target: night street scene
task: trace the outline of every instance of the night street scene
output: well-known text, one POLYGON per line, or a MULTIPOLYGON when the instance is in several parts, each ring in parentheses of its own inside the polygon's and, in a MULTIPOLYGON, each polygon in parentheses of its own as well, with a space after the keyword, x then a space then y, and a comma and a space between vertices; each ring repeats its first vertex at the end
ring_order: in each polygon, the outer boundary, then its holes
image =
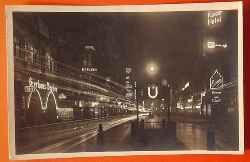
POLYGON ((15 150, 17 155, 32 154, 56 153, 143 151, 178 151, 199 150, 219 152, 224 151, 239 151, 239 107, 238 46, 238 10, 208 10, 203 11, 139 12, 13 12, 13 48, 14 70, 14 100, 15 150))

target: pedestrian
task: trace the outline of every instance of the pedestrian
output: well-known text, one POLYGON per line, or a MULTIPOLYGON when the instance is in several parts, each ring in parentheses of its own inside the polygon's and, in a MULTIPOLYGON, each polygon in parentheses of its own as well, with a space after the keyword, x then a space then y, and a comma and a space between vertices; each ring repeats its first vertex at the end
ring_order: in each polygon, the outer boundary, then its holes
POLYGON ((103 131, 102 124, 99 124, 99 127, 97 135, 97 142, 98 150, 100 151, 104 151, 105 141, 104 132, 103 131))
POLYGON ((144 129, 144 121, 145 120, 141 119, 140 126, 141 129, 144 129))

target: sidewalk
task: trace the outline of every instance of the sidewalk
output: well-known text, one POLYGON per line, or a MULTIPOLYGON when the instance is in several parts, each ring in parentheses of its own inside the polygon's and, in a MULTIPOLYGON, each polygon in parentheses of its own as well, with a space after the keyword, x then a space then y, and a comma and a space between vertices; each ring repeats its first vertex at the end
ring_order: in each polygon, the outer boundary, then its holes
POLYGON ((193 137, 193 144, 196 141, 198 141, 197 138, 200 138, 202 144, 199 146, 203 149, 207 149, 207 144, 206 140, 207 136, 207 130, 209 129, 213 131, 215 135, 215 142, 216 148, 217 150, 226 151, 234 151, 238 150, 238 132, 236 128, 238 124, 233 121, 229 121, 228 119, 220 117, 220 116, 213 118, 209 120, 201 117, 197 115, 195 116, 180 114, 172 114, 171 116, 171 120, 177 122, 177 130, 179 128, 178 127, 182 127, 183 131, 179 131, 179 135, 179 139, 189 146, 190 149, 197 148, 189 144, 192 143, 192 142, 185 142, 187 137, 188 136, 191 138, 193 137), (185 136, 181 135, 180 134, 184 132, 185 127, 189 127, 189 135, 185 136), (202 135, 202 138, 201 136, 196 134, 198 129, 202 135))

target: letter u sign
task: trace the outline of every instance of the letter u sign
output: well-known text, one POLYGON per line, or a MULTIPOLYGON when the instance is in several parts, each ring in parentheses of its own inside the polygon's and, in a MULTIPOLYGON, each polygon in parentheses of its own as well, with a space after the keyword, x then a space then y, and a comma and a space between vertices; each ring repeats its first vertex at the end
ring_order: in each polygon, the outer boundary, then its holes
POLYGON ((148 95, 149 97, 154 99, 155 98, 158 96, 158 87, 156 87, 154 88, 155 92, 154 95, 151 95, 151 89, 152 88, 148 87, 148 95))

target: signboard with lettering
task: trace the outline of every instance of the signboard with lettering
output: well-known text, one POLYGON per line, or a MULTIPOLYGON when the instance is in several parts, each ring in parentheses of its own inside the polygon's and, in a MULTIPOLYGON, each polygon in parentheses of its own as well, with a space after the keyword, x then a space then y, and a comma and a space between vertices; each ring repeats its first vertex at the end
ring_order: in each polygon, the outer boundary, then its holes
POLYGON ((222 15, 223 11, 208 11, 208 26, 220 23, 222 22, 222 15))
POLYGON ((85 68, 86 67, 82 68, 82 71, 85 72, 97 72, 99 70, 97 68, 91 67, 87 67, 85 68))
POLYGON ((34 81, 34 79, 30 77, 29 80, 29 86, 24 86, 27 87, 23 90, 28 90, 24 92, 29 92, 30 89, 31 91, 35 89, 31 88, 32 87, 34 87, 36 89, 49 90, 47 91, 57 92, 57 87, 56 87, 50 83, 49 82, 45 83, 40 82, 40 80, 34 81))
POLYGON ((220 103, 221 101, 221 93, 223 92, 219 91, 212 91, 212 101, 211 99, 212 103, 220 103))
POLYGON ((210 89, 214 90, 222 87, 223 85, 223 79, 222 75, 217 71, 219 70, 215 70, 214 74, 211 76, 210 81, 210 89))
POLYGON ((133 96, 134 91, 133 93, 133 87, 132 83, 133 85, 132 81, 133 83, 132 78, 132 68, 130 67, 126 67, 125 70, 125 88, 127 89, 126 98, 130 98, 130 100, 133 96))
POLYGON ((32 86, 25 86, 24 89, 25 92, 34 92, 36 89, 36 87, 32 86))
POLYGON ((226 43, 222 44, 218 44, 212 41, 208 41, 207 44, 207 48, 208 48, 212 49, 217 47, 226 48, 228 47, 226 43))
POLYGON ((223 83, 223 79, 222 75, 217 71, 219 70, 215 70, 215 71, 211 77, 210 80, 210 89, 214 91, 210 92, 212 93, 211 95, 212 99, 211 97, 211 102, 215 104, 221 103, 221 93, 222 93, 220 89, 221 87, 222 89, 223 83))

